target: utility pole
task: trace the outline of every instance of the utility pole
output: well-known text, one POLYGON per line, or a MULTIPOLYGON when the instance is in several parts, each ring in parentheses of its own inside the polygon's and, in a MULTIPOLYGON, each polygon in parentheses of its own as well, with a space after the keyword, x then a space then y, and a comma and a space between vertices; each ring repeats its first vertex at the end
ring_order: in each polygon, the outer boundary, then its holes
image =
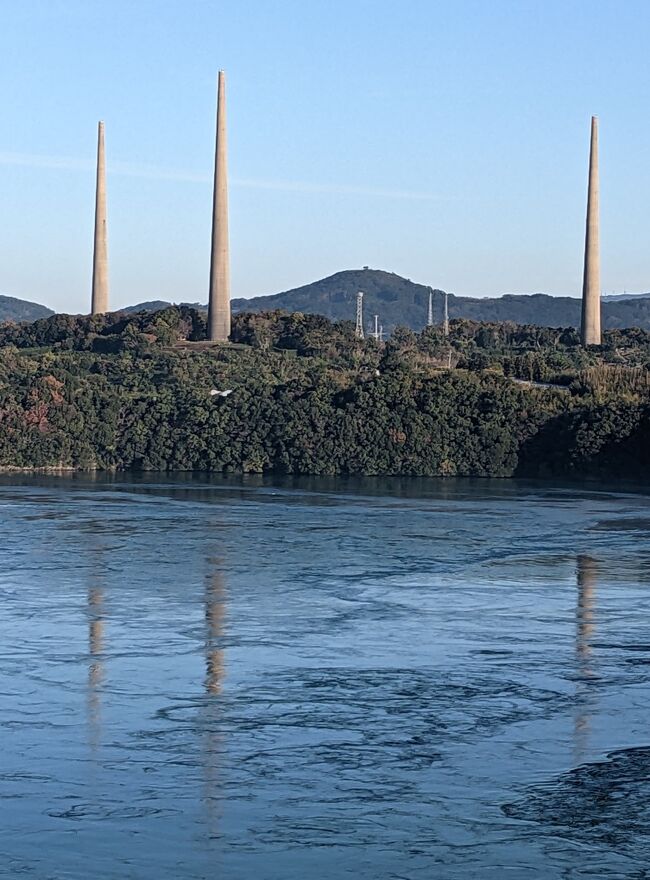
POLYGON ((358 291, 356 302, 356 320, 355 335, 357 339, 364 340, 363 317, 363 297, 364 295, 362 291, 358 291))

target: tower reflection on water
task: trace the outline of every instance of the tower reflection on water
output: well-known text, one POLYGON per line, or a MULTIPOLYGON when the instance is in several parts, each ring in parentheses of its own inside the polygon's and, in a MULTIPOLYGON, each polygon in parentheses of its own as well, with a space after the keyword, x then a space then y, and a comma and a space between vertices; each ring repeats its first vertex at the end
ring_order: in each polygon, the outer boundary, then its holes
POLYGON ((596 676, 592 653, 592 642, 596 625, 596 591, 598 580, 598 561, 587 555, 578 555, 576 573, 577 593, 576 616, 576 645, 577 683, 575 697, 576 709, 574 739, 575 757, 577 764, 584 760, 589 745, 590 719, 592 708, 592 685, 596 676))
POLYGON ((218 836, 218 823, 221 813, 220 765, 223 757, 222 714, 221 698, 225 674, 225 657, 223 645, 226 595, 225 577, 222 560, 209 560, 209 571, 205 580, 204 604, 205 626, 205 655, 204 704, 202 716, 199 722, 203 730, 204 802, 207 831, 210 837, 218 836))
MULTIPOLYGON (((209 559, 202 600, 204 622, 203 633, 204 674, 200 685, 203 693, 196 731, 199 738, 199 758, 203 779, 201 798, 204 806, 206 829, 210 837, 218 837, 218 824, 221 814, 221 781, 220 768, 223 756, 223 746, 221 697, 225 675, 225 655, 223 644, 226 595, 225 577, 221 561, 209 559)), ((88 743, 93 753, 102 746, 102 691, 105 684, 106 620, 105 580, 102 571, 102 558, 93 558, 87 585, 86 612, 88 631, 88 669, 86 694, 88 743)))
POLYGON ((101 710, 101 691, 105 676, 104 663, 105 636, 104 627, 105 623, 104 614, 104 586, 103 579, 98 566, 94 566, 89 579, 87 598, 88 636, 88 647, 89 659, 87 693, 88 723, 88 735, 90 747, 94 750, 101 744, 101 729, 102 725, 101 710))
POLYGON ((222 566, 213 565, 213 570, 206 579, 205 600, 205 619, 206 625, 205 648, 206 666, 205 687, 207 694, 218 695, 222 689, 225 670, 224 665, 224 652, 221 646, 225 611, 225 581, 222 566))

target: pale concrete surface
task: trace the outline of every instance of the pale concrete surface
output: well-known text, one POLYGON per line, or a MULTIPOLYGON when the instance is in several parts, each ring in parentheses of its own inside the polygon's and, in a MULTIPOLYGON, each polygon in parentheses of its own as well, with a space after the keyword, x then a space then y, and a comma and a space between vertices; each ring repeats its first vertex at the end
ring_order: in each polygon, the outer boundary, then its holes
POLYGON ((208 336, 211 341, 228 341, 231 327, 228 213, 227 159, 225 73, 220 71, 218 77, 218 92, 212 226, 212 235, 208 316, 208 336))
POLYGON ((581 337, 583 345, 601 345, 601 300, 600 277, 599 216, 598 130, 598 117, 591 117, 591 138, 586 228, 582 305, 581 337))
POLYGON ((91 310, 92 314, 99 314, 107 312, 109 308, 108 260, 107 239, 106 181, 105 174, 104 123, 100 121, 98 127, 97 165, 96 188, 95 217, 91 310))

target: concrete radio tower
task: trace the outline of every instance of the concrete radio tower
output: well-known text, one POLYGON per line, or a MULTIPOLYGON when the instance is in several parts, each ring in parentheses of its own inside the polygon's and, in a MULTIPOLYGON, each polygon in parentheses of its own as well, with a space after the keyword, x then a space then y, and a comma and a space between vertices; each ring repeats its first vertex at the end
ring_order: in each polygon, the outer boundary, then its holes
POLYGON ((444 298, 444 304, 443 327, 443 332, 444 336, 449 336, 449 327, 448 304, 448 295, 445 291, 444 298))
POLYGON ((583 284, 582 305, 581 339, 583 345, 601 345, 601 305, 599 227, 599 181, 598 158, 598 117, 591 117, 591 137, 586 227, 583 284))
POLYGON ((428 308, 427 323, 427 327, 432 327, 434 323, 433 318, 433 292, 431 288, 429 288, 428 308))
POLYGON ((208 338, 214 342, 225 342, 229 339, 231 326, 230 297, 230 279, 228 211, 227 158, 225 77, 223 71, 218 72, 218 90, 215 159, 213 198, 212 229, 208 316, 208 338))
POLYGON ((360 290, 357 294, 356 305, 356 316, 355 337, 364 340, 363 317, 363 292, 360 290))
POLYGON ((91 311, 92 315, 106 313, 109 308, 108 302, 109 294, 108 270, 107 234, 106 188, 105 167, 104 123, 100 120, 98 128, 95 215, 91 311))

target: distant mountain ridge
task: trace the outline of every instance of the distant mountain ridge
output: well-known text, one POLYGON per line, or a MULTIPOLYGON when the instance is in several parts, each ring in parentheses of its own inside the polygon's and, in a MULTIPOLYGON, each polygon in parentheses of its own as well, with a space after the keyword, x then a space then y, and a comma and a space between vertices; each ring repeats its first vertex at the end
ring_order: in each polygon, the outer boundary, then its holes
POLYGON ((174 304, 170 302, 158 300, 139 303, 119 310, 128 313, 135 313, 145 311, 159 311, 174 305, 183 306, 200 310, 207 310, 207 304, 202 304, 197 302, 191 303, 183 302, 174 304))
POLYGON ((13 297, 10 296, 0 295, 0 322, 8 321, 19 322, 27 321, 29 322, 48 317, 54 314, 54 311, 42 305, 13 297))
MULTIPOLYGON (((364 291, 364 316, 366 328, 370 329, 377 314, 386 334, 400 324, 419 330, 426 324, 429 288, 393 273, 366 268, 357 270, 346 270, 309 284, 279 293, 246 299, 240 298, 232 300, 232 312, 280 310, 323 315, 333 320, 354 319, 357 291, 364 291)), ((581 319, 581 302, 579 298, 550 296, 542 293, 529 294, 508 294, 498 297, 466 297, 448 294, 449 317, 489 322, 509 321, 520 324, 556 327, 578 327, 581 319)), ((602 308, 603 328, 608 329, 635 327, 650 330, 650 294, 604 295, 602 308)), ((40 305, 8 297, 0 297, 0 321, 31 321, 54 314, 52 310, 40 305)), ((129 313, 161 310, 173 304, 162 300, 154 300, 133 305, 120 310, 129 313)), ((434 323, 442 322, 444 291, 434 289, 434 323)), ((180 303, 201 310, 207 310, 207 305, 197 303, 180 303)))
POLYGON ((629 300, 650 299, 650 292, 645 293, 631 293, 617 294, 603 295, 602 298, 603 302, 612 302, 629 300))
MULTIPOLYGON (((274 309, 322 314, 332 319, 354 319, 356 296, 359 290, 364 291, 364 316, 366 327, 370 326, 376 313, 385 331, 389 333, 399 324, 419 330, 426 324, 429 288, 393 273, 371 269, 343 271, 316 282, 278 294, 247 299, 235 299, 232 303, 233 311, 259 311, 274 309)), ((534 294, 508 294, 495 298, 462 297, 448 294, 449 317, 498 322, 509 321, 520 324, 557 327, 579 327, 581 318, 581 302, 579 298, 551 296, 538 293, 534 294)), ((650 330, 650 296, 603 302, 603 326, 607 329, 637 326, 650 330)), ((436 289, 434 293, 434 322, 442 321, 444 292, 436 289)))

